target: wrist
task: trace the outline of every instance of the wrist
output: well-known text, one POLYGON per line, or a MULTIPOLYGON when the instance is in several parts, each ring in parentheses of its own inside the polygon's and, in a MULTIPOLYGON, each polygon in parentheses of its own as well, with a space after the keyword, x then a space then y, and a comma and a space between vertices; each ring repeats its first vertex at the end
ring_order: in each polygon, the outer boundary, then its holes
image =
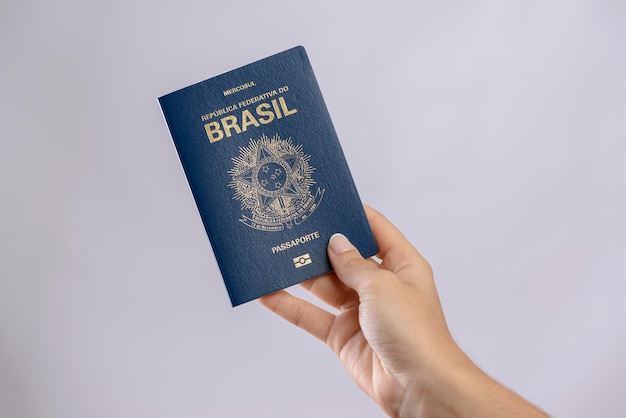
POLYGON ((432 362, 428 372, 424 373, 422 382, 413 386, 413 394, 408 396, 419 401, 412 405, 407 404, 405 410, 398 417, 452 417, 456 418, 465 417, 508 417, 512 416, 529 417, 548 417, 545 413, 490 377, 471 361, 459 347, 454 344, 456 349, 450 351, 444 356, 432 362))
POLYGON ((433 342, 432 350, 427 349, 417 357, 423 359, 408 374, 414 378, 405 384, 405 395, 398 407, 396 416, 400 418, 431 417, 454 417, 467 416, 462 413, 466 399, 473 395, 468 391, 478 383, 484 384, 483 377, 487 377, 465 354, 449 336, 442 341, 433 342))
POLYGON ((424 392, 419 415, 414 416, 432 417, 462 417, 467 408, 467 402, 471 400, 474 391, 481 391, 480 387, 486 383, 484 379, 485 375, 465 354, 455 343, 446 354, 444 353, 431 363, 430 373, 424 383, 424 392))

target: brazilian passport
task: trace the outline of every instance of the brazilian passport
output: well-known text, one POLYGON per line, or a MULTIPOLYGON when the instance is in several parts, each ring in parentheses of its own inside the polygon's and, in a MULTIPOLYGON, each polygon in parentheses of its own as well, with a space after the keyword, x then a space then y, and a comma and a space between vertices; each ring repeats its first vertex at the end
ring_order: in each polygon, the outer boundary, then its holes
POLYGON ((375 255, 378 249, 337 136, 305 50, 299 46, 160 97, 159 101, 233 306, 240 304, 332 271, 326 250, 329 238, 339 231, 347 236, 365 258, 375 255))

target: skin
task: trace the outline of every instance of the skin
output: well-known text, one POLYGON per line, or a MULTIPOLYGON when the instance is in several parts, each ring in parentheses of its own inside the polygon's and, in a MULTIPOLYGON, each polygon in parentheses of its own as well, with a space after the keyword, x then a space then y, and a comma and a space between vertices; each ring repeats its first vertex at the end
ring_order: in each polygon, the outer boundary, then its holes
POLYGON ((366 213, 380 250, 377 256, 381 262, 363 258, 345 236, 337 233, 330 238, 328 253, 335 272, 312 279, 302 284, 311 293, 338 311, 334 314, 283 290, 261 298, 260 302, 267 308, 326 343, 337 355, 354 382, 374 400, 387 415, 395 417, 546 417, 546 414, 481 371, 463 352, 451 337, 437 292, 430 265, 391 222, 373 208, 365 207, 366 213))

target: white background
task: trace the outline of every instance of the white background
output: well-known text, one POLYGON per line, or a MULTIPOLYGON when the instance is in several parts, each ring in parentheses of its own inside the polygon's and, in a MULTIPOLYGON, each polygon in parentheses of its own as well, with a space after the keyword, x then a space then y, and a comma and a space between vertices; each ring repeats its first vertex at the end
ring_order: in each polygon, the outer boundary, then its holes
POLYGON ((115 0, 98 2, 3 0, 0 11, 0 416, 21 418, 144 417, 382 417, 376 405, 353 385, 332 353, 323 344, 271 314, 255 302, 232 309, 156 99, 166 93, 296 45, 306 46, 364 202, 376 207, 397 224, 432 264, 451 330, 461 346, 486 371, 558 417, 618 417, 626 415, 626 307, 623 302, 626 285, 626 3, 619 0, 427 2, 423 1, 179 1, 115 0))

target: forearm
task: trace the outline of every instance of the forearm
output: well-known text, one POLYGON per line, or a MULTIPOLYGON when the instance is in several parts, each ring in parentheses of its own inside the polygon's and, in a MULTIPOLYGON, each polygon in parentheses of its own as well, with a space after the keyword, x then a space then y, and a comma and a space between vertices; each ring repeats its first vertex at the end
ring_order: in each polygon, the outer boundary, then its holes
POLYGON ((412 386, 415 391, 402 406, 398 414, 399 418, 428 418, 432 417, 469 418, 488 418, 513 417, 544 418, 549 416, 515 393, 499 383, 483 372, 464 354, 459 350, 453 359, 447 359, 445 364, 435 365, 422 375, 423 380, 412 386))

